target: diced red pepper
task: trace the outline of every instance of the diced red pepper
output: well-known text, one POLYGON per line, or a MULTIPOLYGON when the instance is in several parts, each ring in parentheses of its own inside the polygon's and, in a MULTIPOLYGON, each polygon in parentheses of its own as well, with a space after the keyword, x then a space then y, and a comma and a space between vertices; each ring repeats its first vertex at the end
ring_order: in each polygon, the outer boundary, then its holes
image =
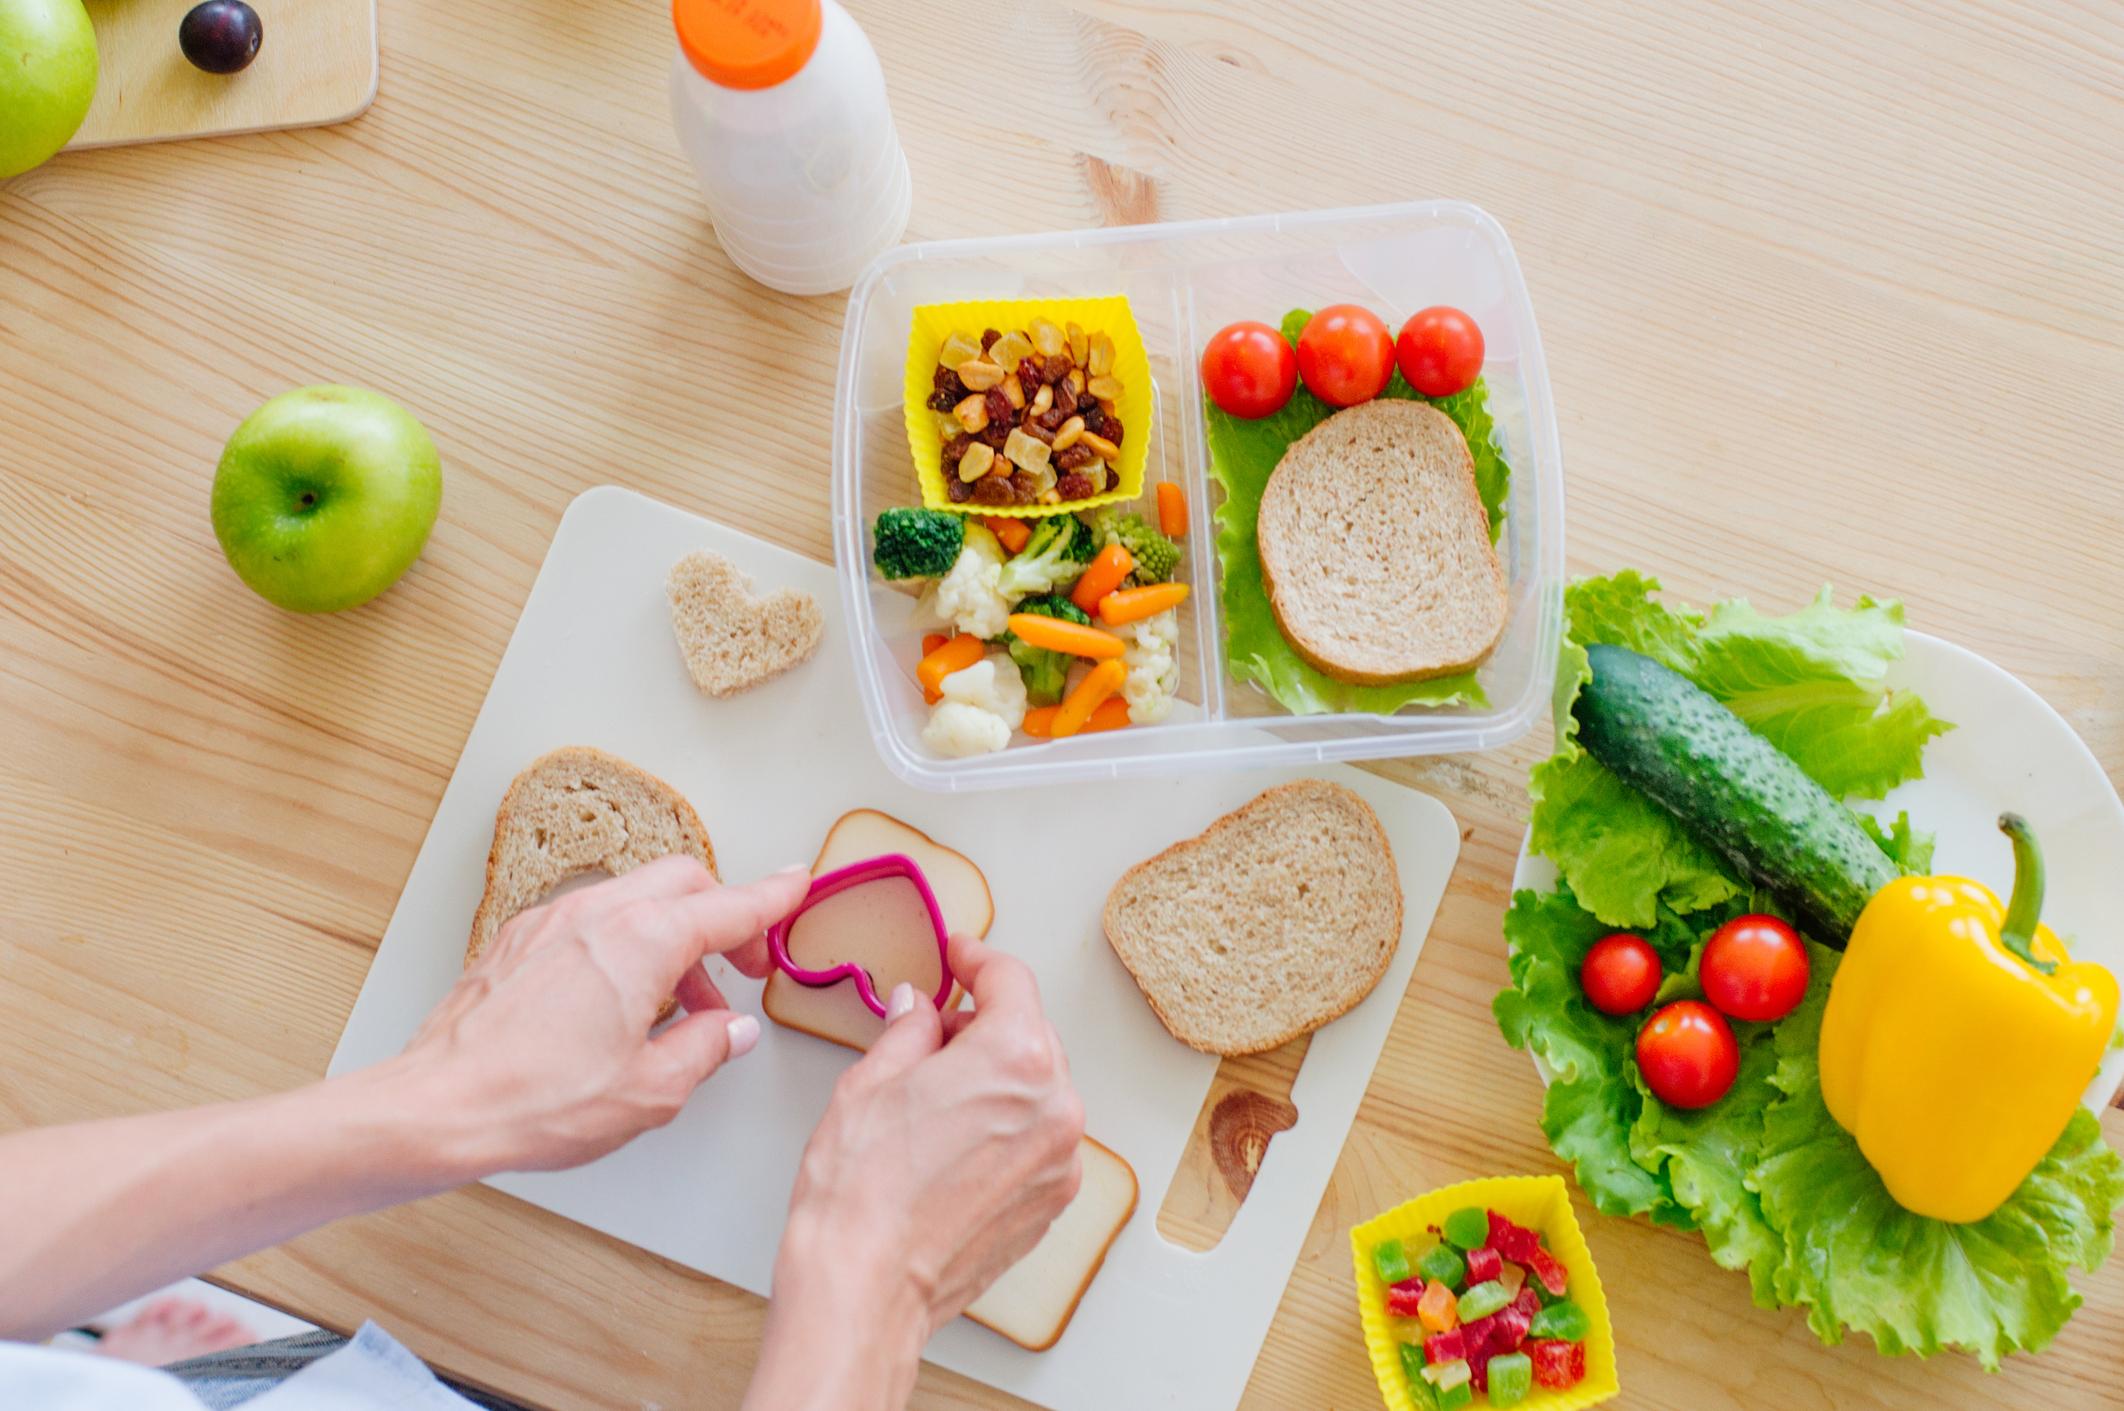
POLYGON ((1520 1350, 1531 1326, 1532 1314, 1523 1311, 1515 1304, 1493 1314, 1489 1342, 1494 1352, 1501 1354, 1520 1350))
POLYGON ((1386 1292, 1387 1309, 1390 1315, 1403 1318, 1414 1318, 1418 1316, 1418 1310, 1425 1286, 1422 1278, 1413 1278, 1391 1285, 1386 1292))
POLYGON ((1532 1231, 1516 1225, 1493 1210, 1489 1214, 1490 1235, 1487 1246, 1497 1250, 1503 1258, 1516 1263, 1528 1264, 1531 1254, 1539 1248, 1538 1236, 1532 1231))
POLYGON ((1539 1292, 1535 1284, 1530 1281, 1524 1285, 1511 1307, 1524 1312, 1530 1321, 1540 1311, 1542 1304, 1539 1292))
POLYGON ((1541 1388, 1564 1389, 1577 1385, 1586 1375, 1586 1351, 1584 1343, 1553 1340, 1539 1340, 1526 1343, 1523 1349, 1532 1359, 1534 1383, 1541 1388))
POLYGON ((1530 1272, 1552 1296, 1561 1297, 1567 1292, 1569 1275, 1560 1261, 1543 1249, 1535 1248, 1526 1262, 1530 1272))
POLYGON ((1468 1285, 1473 1285, 1497 1279, 1502 1272, 1503 1258, 1497 1250, 1487 1247, 1480 1247, 1466 1251, 1465 1258, 1468 1285))
POLYGON ((1433 1334, 1424 1340, 1425 1364, 1433 1366, 1463 1359, 1468 1351, 1464 1329, 1457 1329, 1433 1334))

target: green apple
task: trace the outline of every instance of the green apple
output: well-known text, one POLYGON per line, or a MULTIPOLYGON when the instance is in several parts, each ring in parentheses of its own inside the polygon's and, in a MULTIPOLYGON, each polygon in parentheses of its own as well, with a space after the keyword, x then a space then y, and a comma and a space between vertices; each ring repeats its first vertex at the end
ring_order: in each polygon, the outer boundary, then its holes
POLYGON ((223 452, 212 488, 211 513, 215 534, 231 566, 249 587, 278 606, 298 612, 336 611, 360 605, 388 589, 419 557, 437 516, 443 486, 438 451, 420 422, 395 402, 379 393, 349 386, 325 385, 296 389, 269 400, 239 426, 223 452))
POLYGON ((87 114, 97 83, 98 57, 94 29, 82 0, 0 0, 0 181, 40 165, 68 142, 87 114))

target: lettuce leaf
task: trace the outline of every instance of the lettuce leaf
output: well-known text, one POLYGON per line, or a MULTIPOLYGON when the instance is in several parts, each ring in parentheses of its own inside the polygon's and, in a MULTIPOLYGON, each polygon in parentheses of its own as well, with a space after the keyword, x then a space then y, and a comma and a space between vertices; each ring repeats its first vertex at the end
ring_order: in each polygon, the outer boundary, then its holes
MULTIPOLYGON (((1300 385, 1284 408, 1270 417, 1251 420, 1229 416, 1205 398, 1209 473, 1223 487, 1224 499, 1214 512, 1229 663, 1235 678, 1253 683, 1293 714, 1358 713, 1389 714, 1412 705, 1438 707, 1487 702, 1474 671, 1388 686, 1361 686, 1338 681, 1306 663, 1286 642, 1269 606, 1255 535, 1261 499, 1268 480, 1290 444, 1336 411, 1300 385)), ((1469 443, 1479 493, 1488 512, 1493 543, 1501 532, 1511 470, 1495 444, 1485 385, 1479 380, 1466 391, 1439 399, 1422 398, 1396 372, 1382 397, 1429 401, 1457 423, 1469 443)), ((1285 317, 1286 336, 1293 338, 1308 315, 1300 309, 1285 317)))
POLYGON ((1852 609, 1837 609, 1827 588, 1805 609, 1780 617, 1765 616, 1741 599, 1717 605, 1708 615, 1659 603, 1657 580, 1628 571, 1572 584, 1566 594, 1568 644, 1559 672, 1557 748, 1530 776, 1530 849, 1551 858, 1582 904, 1611 926, 1647 926, 1662 905, 1684 913, 1719 905, 1744 890, 1720 858, 1696 841, 1662 809, 1616 778, 1578 747, 1571 708, 1585 676, 1583 645, 1600 641, 1634 649, 1695 680, 1838 797, 1875 798, 1920 773, 1923 745, 1950 727, 1932 715, 1915 693, 1889 691, 1884 674, 1903 649, 1902 608, 1861 597, 1852 609))
POLYGON ((2082 1301, 2065 1280, 2068 1267, 2096 1268, 2112 1250, 2114 1210, 2124 1201, 2124 1163, 2104 1144, 2096 1117, 2077 1109, 2055 1146, 2008 1201, 1983 1221, 1957 1225, 1916 1216, 1895 1202, 1854 1141, 1829 1115, 1820 1093, 1817 1045, 1827 988, 1838 957, 1815 951, 1816 981, 1802 1006, 1776 1026, 1773 1043, 1778 1060, 1771 1082, 1781 1095, 1765 1114, 1762 1158, 1747 1181, 1783 1245, 1771 1279, 1778 1300, 1807 1306, 1809 1325, 1824 1342, 1838 1343, 1846 1329, 1866 1333, 1882 1352, 1929 1354, 1949 1346, 1967 1349, 1993 1370, 2009 1352, 2038 1350, 2052 1340, 2082 1301))

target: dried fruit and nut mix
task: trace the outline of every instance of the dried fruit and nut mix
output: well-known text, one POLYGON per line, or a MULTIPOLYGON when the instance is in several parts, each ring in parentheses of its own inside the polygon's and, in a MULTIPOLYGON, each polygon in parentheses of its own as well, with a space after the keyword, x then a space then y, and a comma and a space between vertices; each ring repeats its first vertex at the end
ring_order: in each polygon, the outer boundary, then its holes
POLYGON ((928 407, 938 414, 943 435, 942 471, 952 503, 998 507, 1067 504, 1105 492, 1111 486, 1125 431, 1114 407, 1125 389, 1114 371, 1115 344, 1106 332, 1088 332, 1073 320, 1063 327, 1036 315, 1024 330, 953 333, 940 347, 928 407))

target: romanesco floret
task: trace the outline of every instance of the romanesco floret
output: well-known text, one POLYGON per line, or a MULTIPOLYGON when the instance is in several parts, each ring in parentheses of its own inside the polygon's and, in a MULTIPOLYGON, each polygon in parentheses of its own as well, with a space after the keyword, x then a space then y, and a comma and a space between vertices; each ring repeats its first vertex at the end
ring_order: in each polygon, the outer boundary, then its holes
POLYGON ((1122 690, 1132 724, 1151 724, 1163 719, 1169 710, 1179 683, 1177 644, 1180 637, 1176 610, 1170 610, 1115 629, 1127 642, 1122 658, 1127 671, 1122 690))
POLYGON ((943 679, 938 688, 943 697, 934 708, 921 738, 938 755, 956 758, 999 751, 1007 746, 1014 731, 1022 724, 1027 706, 1026 690, 1015 667, 999 668, 997 657, 990 656, 943 679))
POLYGON ((1004 565, 1000 586, 1003 596, 1014 601, 1029 595, 1053 593, 1076 581, 1099 548, 1090 528, 1073 514, 1061 514, 1039 520, 1024 548, 1004 565))
POLYGON ((1136 562, 1129 581, 1141 585, 1169 581, 1180 560, 1181 551, 1177 543, 1164 535, 1140 514, 1120 512, 1108 506, 1098 511, 1093 528, 1098 546, 1120 543, 1136 562))
POLYGON ((915 507, 894 507, 881 512, 874 524, 874 562, 882 577, 895 580, 919 577, 938 578, 950 571, 966 541, 966 520, 962 515, 915 507))
POLYGON ((1001 545, 985 526, 969 522, 966 526, 966 540, 949 572, 935 584, 926 598, 934 616, 961 631, 989 640, 1006 632, 1011 603, 1000 591, 999 582, 1006 557, 1001 545))

